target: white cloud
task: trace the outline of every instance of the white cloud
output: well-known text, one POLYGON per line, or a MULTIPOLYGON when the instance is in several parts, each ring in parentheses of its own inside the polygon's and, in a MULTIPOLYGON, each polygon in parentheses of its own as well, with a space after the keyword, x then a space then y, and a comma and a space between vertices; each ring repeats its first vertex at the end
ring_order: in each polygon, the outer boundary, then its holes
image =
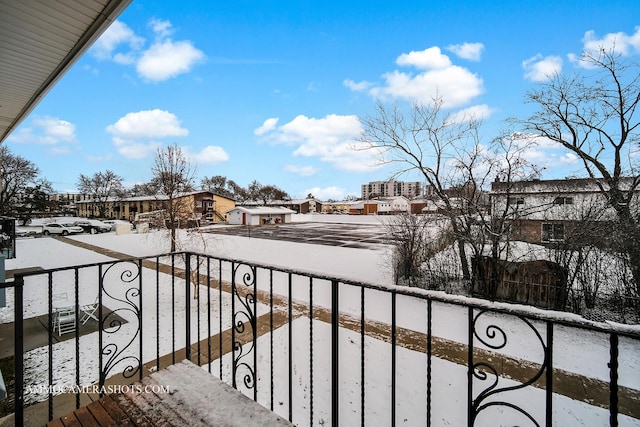
MULTIPOLYGON (((23 127, 17 132, 8 138, 8 141, 15 143, 37 144, 51 146, 59 146, 63 144, 71 144, 76 142, 75 125, 70 122, 55 117, 47 116, 35 116, 27 127, 23 127)), ((52 152, 55 153, 67 152, 67 148, 63 149, 58 148, 52 152)))
POLYGON ((113 143, 119 153, 125 157, 131 159, 141 159, 153 154, 161 144, 154 139, 161 138, 188 136, 188 129, 182 127, 179 119, 174 114, 163 110, 155 109, 129 113, 119 119, 114 124, 107 126, 106 130, 113 135, 113 143))
POLYGON ((170 40, 166 40, 154 44, 142 54, 136 65, 136 69, 139 75, 147 80, 154 81, 163 81, 176 76, 190 71, 193 66, 205 58, 204 53, 193 46, 191 42, 187 41, 174 42, 170 40))
POLYGON ((558 168, 573 165, 578 163, 579 159, 576 155, 563 148, 562 145, 548 138, 534 135, 522 135, 513 135, 515 146, 523 149, 523 158, 530 162, 546 169, 558 168))
POLYGON ((590 52, 597 52, 604 48, 607 51, 614 51, 622 55, 629 55, 640 50, 640 26, 635 28, 635 33, 631 35, 621 32, 607 34, 601 38, 597 37, 594 31, 587 31, 583 38, 583 50, 590 52))
POLYGON ((366 90, 375 84, 366 81, 356 82, 350 79, 346 79, 343 81, 343 85, 349 88, 354 91, 362 91, 366 90))
POLYGON ((146 158, 154 154, 161 145, 160 143, 153 141, 145 142, 141 142, 134 139, 128 139, 115 136, 113 140, 114 145, 119 154, 128 159, 141 159, 146 158))
POLYGON ((313 166, 302 166, 290 165, 286 165, 284 168, 285 171, 293 173, 297 175, 304 176, 312 176, 319 172, 320 169, 313 166))
MULTIPOLYGON (((607 52, 611 52, 625 56, 631 55, 635 53, 640 53, 640 26, 637 26, 634 34, 628 35, 623 32, 609 33, 600 38, 596 34, 593 30, 587 31, 582 39, 583 43, 583 47, 582 52, 597 56, 602 50, 607 52)), ((584 61, 580 54, 571 53, 567 55, 570 61, 580 67, 587 68, 593 68, 593 64, 588 61, 584 61)))
POLYGON ((310 157, 315 157, 334 166, 339 169, 347 171, 367 171, 378 166, 374 152, 370 150, 364 150, 363 144, 356 141, 357 137, 361 135, 362 129, 360 122, 355 115, 338 115, 332 114, 319 119, 299 115, 290 122, 262 133, 261 140, 274 144, 284 144, 298 147, 293 152, 293 156, 310 157))
POLYGON ((106 130, 116 136, 132 138, 158 138, 178 136, 185 136, 189 133, 187 129, 181 127, 181 122, 174 114, 163 110, 155 109, 153 110, 145 110, 137 112, 128 113, 122 117, 114 124, 107 126, 106 130))
POLYGON ((270 118, 266 120, 265 120, 262 126, 254 130, 254 135, 255 135, 259 136, 264 134, 275 129, 277 124, 279 120, 279 118, 270 118))
POLYGON ((543 57, 540 53, 522 62, 522 66, 525 71, 525 78, 526 78, 535 82, 540 82, 548 80, 556 74, 561 73, 563 62, 561 58, 557 56, 551 56, 543 57))
POLYGON ((32 123, 42 130, 46 140, 46 143, 55 144, 59 142, 75 142, 75 125, 67 121, 58 118, 47 116, 35 118, 32 123))
POLYGON ((422 73, 415 76, 397 71, 385 74, 386 85, 374 88, 369 92, 375 97, 386 98, 397 98, 424 103, 432 103, 435 98, 442 98, 444 108, 453 108, 467 104, 474 98, 483 93, 483 81, 463 67, 452 66, 445 69, 434 70, 422 73))
POLYGON ((172 25, 170 21, 167 20, 155 19, 150 20, 148 25, 150 26, 156 35, 157 38, 162 39, 169 37, 173 32, 172 25))
POLYGON ((169 38, 174 32, 171 22, 167 20, 153 19, 147 24, 154 33, 155 41, 148 48, 144 49, 145 39, 135 34, 133 30, 121 21, 116 21, 110 27, 96 42, 92 50, 93 55, 99 59, 108 59, 122 65, 135 65, 138 75, 147 81, 154 82, 163 81, 191 71, 194 65, 205 59, 204 53, 187 40, 183 41, 175 41, 169 38))
POLYGON ((305 197, 309 194, 312 194, 316 198, 320 200, 326 200, 330 199, 335 200, 343 200, 348 195, 346 189, 340 187, 332 186, 330 187, 321 188, 319 187, 315 187, 305 190, 300 193, 300 197, 305 197))
POLYGON ((440 48, 436 46, 420 51, 411 51, 409 54, 403 53, 396 59, 396 63, 401 66, 413 66, 420 69, 445 69, 451 66, 452 64, 448 56, 442 54, 440 48))
POLYGON ((193 153, 186 149, 185 150, 185 156, 196 163, 201 164, 218 164, 223 163, 229 160, 229 156, 223 148, 218 146, 206 146, 197 153, 193 153))
POLYGON ((115 50, 121 45, 127 45, 129 49, 135 51, 140 49, 144 43, 144 38, 137 36, 131 28, 121 21, 116 20, 100 37, 91 48, 91 53, 97 58, 103 60, 112 59, 115 50))
POLYGON ((466 42, 462 44, 452 45, 447 46, 446 49, 452 52, 459 57, 465 59, 472 61, 480 61, 482 52, 484 49, 484 45, 481 43, 470 43, 466 42))
POLYGON ((453 114, 448 119, 453 122, 458 123, 466 122, 472 120, 476 120, 480 121, 488 118, 496 111, 484 103, 480 105, 475 105, 461 110, 453 114))
POLYGON ((403 99, 409 101, 428 104, 441 97, 444 108, 453 108, 465 105, 484 92, 482 79, 464 67, 453 65, 449 57, 443 54, 439 47, 432 47, 419 52, 413 51, 407 54, 400 55, 397 59, 397 64, 403 66, 412 66, 422 70, 416 74, 394 70, 383 75, 384 84, 371 88, 369 92, 374 98, 387 99, 403 99))
POLYGON ((135 63, 137 59, 136 54, 133 52, 129 52, 127 53, 116 53, 112 58, 114 62, 119 64, 122 65, 130 65, 135 63))

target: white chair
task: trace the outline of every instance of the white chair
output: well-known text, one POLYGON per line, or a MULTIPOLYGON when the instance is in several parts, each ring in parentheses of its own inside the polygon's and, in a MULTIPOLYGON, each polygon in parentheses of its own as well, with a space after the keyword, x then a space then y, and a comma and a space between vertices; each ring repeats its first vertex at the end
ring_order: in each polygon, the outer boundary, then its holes
POLYGON ((52 300, 54 311, 53 313, 54 317, 54 329, 58 334, 60 336, 69 332, 75 332, 76 326, 76 316, 75 307, 71 301, 70 303, 67 292, 52 294, 52 300))
POLYGON ((75 307, 62 307, 55 310, 55 321, 54 326, 59 336, 69 332, 74 332, 76 328, 76 316, 75 307))
POLYGON ((97 296, 94 303, 82 306, 81 310, 83 314, 80 320, 83 325, 87 323, 91 319, 98 321, 96 314, 98 310, 99 306, 99 296, 97 296))
POLYGON ((69 306, 68 298, 68 294, 65 292, 61 293, 57 293, 52 295, 52 300, 54 308, 57 308, 65 306, 69 306))

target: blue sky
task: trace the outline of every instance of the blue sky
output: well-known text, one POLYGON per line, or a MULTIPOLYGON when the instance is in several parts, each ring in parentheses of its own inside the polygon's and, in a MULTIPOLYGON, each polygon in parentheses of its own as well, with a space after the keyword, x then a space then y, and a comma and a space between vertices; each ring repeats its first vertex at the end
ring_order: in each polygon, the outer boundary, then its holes
MULTIPOLYGON (((526 92, 551 72, 573 72, 578 65, 572 58, 591 44, 613 41, 629 55, 640 54, 640 1, 574 1, 365 1, 166 1, 134 0, 118 20, 60 81, 6 142, 12 152, 33 161, 58 192, 74 191, 79 175, 111 170, 123 177, 125 185, 149 181, 156 148, 176 142, 197 168, 198 177, 223 175, 246 187, 253 180, 280 187, 296 199, 311 193, 322 200, 360 194, 360 184, 389 178, 396 170, 391 167, 373 167, 372 153, 349 150, 362 127, 358 118, 373 114, 376 101, 405 105, 440 94, 449 112, 470 109, 483 118, 482 136, 487 142, 506 128, 504 120, 510 116, 526 117, 530 107, 522 103, 526 92)), ((546 167, 545 179, 577 174, 580 165, 556 147, 542 147, 530 155, 546 167)), ((417 174, 402 179, 418 180, 417 174)))

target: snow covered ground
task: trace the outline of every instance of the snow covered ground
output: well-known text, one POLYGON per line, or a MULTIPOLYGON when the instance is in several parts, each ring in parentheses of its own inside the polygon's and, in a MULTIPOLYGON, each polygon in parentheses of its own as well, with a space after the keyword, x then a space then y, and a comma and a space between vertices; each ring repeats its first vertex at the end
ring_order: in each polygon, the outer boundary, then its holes
MULTIPOLYGON (((388 250, 357 249, 208 234, 195 236, 184 233, 182 237, 184 248, 213 255, 383 286, 392 285, 388 250)), ((156 318, 161 324, 160 354, 184 346, 184 338, 179 332, 173 344, 170 317, 175 318, 177 331, 183 331, 185 292, 171 293, 170 276, 162 275, 157 283, 154 270, 143 269, 143 305, 142 340, 136 333, 138 327, 136 313, 120 311, 127 322, 112 339, 120 346, 132 339, 135 347, 142 346, 144 362, 156 357, 156 318), (172 297, 177 311, 169 312, 172 297)), ((609 379, 608 336, 587 331, 557 326, 554 331, 554 368, 604 381, 609 379)), ((426 365, 424 353, 398 347, 397 364, 397 419, 400 425, 424 425, 426 414, 426 365)), ((432 422, 436 425, 458 426, 466 424, 466 367, 434 357, 433 366, 432 422)), ((390 346, 377 339, 365 337, 365 419, 367 425, 389 425, 390 403, 390 346)), ((107 261, 107 256, 48 238, 18 240, 17 259, 7 261, 7 270, 38 266, 46 269, 107 261)), ((344 425, 358 424, 360 419, 360 334, 346 329, 340 332, 341 419, 344 425)), ((330 324, 313 320, 314 374, 314 425, 322 425, 330 420, 330 367, 327 363, 330 344, 330 324)), ((299 425, 308 425, 310 388, 309 376, 309 319, 297 318, 291 325, 294 336, 294 421, 299 425)), ((165 234, 155 232, 143 234, 123 234, 77 235, 73 239, 133 256, 149 256, 169 252, 165 234)), ((509 336, 509 344, 502 352, 513 357, 540 363, 542 351, 534 331, 507 315, 487 315, 487 325, 498 323, 509 336)), ((579 425, 598 426, 608 424, 608 410, 557 395, 553 397, 555 426, 579 425)), ((463 344, 467 342, 467 309, 455 304, 433 303, 433 335, 463 344)), ((274 332, 275 411, 287 416, 288 324, 274 332)), ((620 348, 620 385, 640 391, 640 342, 622 338, 620 348)), ((426 301, 398 295, 398 327, 426 334, 426 301)), ((72 340, 54 345, 54 384, 64 384, 74 380, 75 345, 72 340)), ((81 384, 90 384, 97 379, 95 360, 98 344, 97 333, 82 337, 80 344, 81 384)), ((268 404, 271 354, 268 336, 258 338, 258 396, 261 403, 268 404)), ((365 315, 368 320, 390 323, 390 300, 388 292, 366 290, 365 315)), ((46 283, 40 279, 29 282, 25 292, 25 318, 40 315, 47 312, 46 283)), ((47 347, 27 352, 27 379, 35 384, 47 377, 47 347)), ((544 391, 528 386, 524 391, 512 393, 515 403, 532 411, 539 419, 544 407, 544 391)), ((360 312, 360 289, 342 285, 340 311, 358 317, 360 312)), ((313 291, 314 306, 330 307, 330 292, 326 282, 316 280, 313 291)), ((95 300, 97 285, 88 272, 80 291, 80 305, 95 300)), ((55 292, 74 292, 72 271, 57 276, 55 292)), ((295 220, 348 221, 351 217, 340 215, 298 215, 295 220)), ((294 299, 303 303, 308 301, 308 281, 295 280, 294 299)), ((230 310, 230 295, 211 295, 211 306, 230 310)), ((9 307, 0 309, 0 322, 12 321, 13 292, 7 291, 9 307)), ((522 422, 518 415, 507 411, 500 416, 500 424, 511 425, 522 422)), ((622 415, 619 419, 621 426, 638 426, 639 420, 622 415)), ((205 308, 191 308, 191 323, 195 326, 198 314, 206 317, 205 308)), ((496 425, 496 418, 479 418, 478 425, 496 425)), ((375 224, 379 217, 355 217, 364 223, 375 224)), ((276 285, 274 292, 287 296, 286 286, 276 285)), ((127 308, 114 301, 104 303, 112 309, 127 308)), ((540 322, 534 322, 535 329, 544 336, 545 326, 540 322)), ((500 387, 515 384, 513 380, 501 379, 500 387)), ((259 303, 258 315, 266 313, 269 308, 259 303)), ((224 317, 223 331, 231 326, 229 317, 224 317)), ((260 290, 266 290, 267 282, 259 279, 260 290)), ((210 333, 218 333, 217 317, 210 333)), ((206 290, 201 287, 200 296, 205 300, 206 290)), ((223 356, 225 368, 231 355, 223 356)), ((199 339, 194 332, 191 342, 199 339)), ((556 318, 573 318, 558 314, 556 318)), ((215 361, 212 372, 218 372, 215 361)), ((210 331, 202 330, 201 337, 210 331)))

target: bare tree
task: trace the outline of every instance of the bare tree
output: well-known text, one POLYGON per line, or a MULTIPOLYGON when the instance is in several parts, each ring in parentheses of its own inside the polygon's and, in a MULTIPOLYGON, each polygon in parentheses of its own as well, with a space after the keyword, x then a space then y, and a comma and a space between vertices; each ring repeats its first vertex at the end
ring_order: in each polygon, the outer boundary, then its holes
MULTIPOLYGON (((480 122, 473 117, 463 117, 443 112, 441 98, 428 105, 413 104, 410 114, 402 114, 395 105, 391 111, 378 104, 376 117, 363 120, 365 131, 361 140, 383 153, 385 162, 400 164, 398 175, 412 170, 420 172, 432 190, 440 212, 448 218, 450 225, 442 230, 451 233, 450 238, 441 237, 440 242, 453 242, 463 280, 469 283, 472 278, 473 269, 470 261, 475 260, 485 266, 488 261, 493 278, 480 273, 476 279, 487 281, 481 288, 490 290, 488 296, 495 295, 499 281, 497 263, 509 262, 511 245, 509 236, 519 217, 526 214, 521 207, 511 203, 510 194, 513 182, 540 176, 537 167, 526 160, 524 153, 533 143, 511 132, 496 138, 488 144, 483 144, 479 136, 480 122), (502 194, 506 203, 491 207, 486 192, 495 180, 500 181, 502 194)), ((430 261, 427 269, 431 270, 435 264, 430 261)), ((451 279, 451 270, 447 267, 447 274, 451 279)))
POLYGON ((23 225, 29 223, 33 216, 38 213, 43 213, 47 211, 57 211, 59 207, 59 203, 49 200, 49 197, 54 191, 51 183, 45 179, 41 179, 23 189, 23 202, 15 206, 15 211, 18 215, 23 225))
POLYGON ((169 231, 172 252, 176 251, 177 243, 177 231, 181 222, 191 217, 195 208, 188 197, 178 197, 187 191, 192 191, 195 178, 195 170, 183 153, 180 147, 175 144, 157 150, 154 164, 152 168, 153 180, 157 185, 161 195, 165 197, 164 201, 165 213, 165 223, 169 231))
POLYGON ((387 234, 394 249, 393 260, 394 284, 423 287, 427 287, 423 279, 423 265, 429 255, 429 246, 433 238, 431 233, 433 218, 426 215, 415 215, 407 213, 391 216, 385 227, 387 234))
POLYGON ((218 176, 206 177, 202 178, 200 184, 200 188, 204 190, 214 192, 226 196, 233 197, 233 193, 229 190, 227 186, 229 182, 225 176, 217 175, 218 176))
POLYGON ((640 184, 640 172, 633 154, 637 151, 640 139, 637 109, 640 102, 640 67, 638 63, 626 61, 613 50, 600 49, 596 52, 585 52, 581 59, 586 68, 584 73, 570 76, 556 75, 527 94, 527 101, 536 107, 537 111, 526 120, 516 121, 535 137, 544 137, 561 145, 579 158, 588 176, 597 180, 600 191, 616 218, 620 248, 627 255, 635 285, 636 295, 640 295, 640 226, 637 206, 637 194, 640 184))
POLYGON ((79 192, 87 194, 91 196, 92 204, 92 212, 94 216, 102 217, 106 217, 106 213, 109 205, 109 199, 124 196, 124 189, 122 185, 123 178, 111 171, 107 170, 103 172, 98 172, 91 176, 81 174, 78 180, 77 187, 79 192))
POLYGON ((158 183, 153 180, 151 182, 134 184, 127 192, 130 195, 135 197, 138 196, 151 196, 155 195, 159 193, 158 183))
POLYGON ((30 185, 35 183, 39 173, 37 166, 30 161, 20 156, 13 155, 6 146, 2 145, 0 148, 0 215, 9 215, 14 214, 20 203, 20 196, 26 189, 30 185))
POLYGON ((466 184, 466 180, 455 175, 453 170, 450 166, 452 159, 456 158, 465 147, 477 146, 479 142, 478 132, 480 123, 472 117, 459 120, 442 110, 443 101, 440 97, 431 104, 414 104, 408 115, 403 114, 395 104, 390 110, 380 103, 376 106, 376 114, 362 119, 364 131, 360 141, 366 143, 370 149, 379 150, 384 156, 384 162, 400 165, 400 169, 396 175, 400 175, 410 171, 419 171, 444 206, 444 211, 451 223, 451 228, 456 242, 463 279, 470 280, 471 272, 467 256, 458 201, 447 192, 448 188, 466 184))
POLYGON ((263 187, 263 185, 256 180, 253 180, 248 186, 246 191, 248 196, 249 200, 256 202, 257 202, 262 199, 261 198, 261 194, 263 187))
POLYGON ((250 199, 247 190, 232 180, 227 180, 227 188, 230 194, 235 198, 237 202, 242 203, 249 199, 250 199))
POLYGON ((514 231, 518 226, 518 220, 546 207, 520 205, 513 196, 517 181, 525 181, 539 176, 538 167, 526 160, 525 153, 533 143, 511 132, 506 133, 494 139, 489 146, 476 145, 460 150, 459 156, 452 161, 452 166, 457 176, 464 177, 466 184, 449 190, 449 195, 461 201, 463 214, 459 218, 460 235, 472 252, 476 270, 475 280, 479 281, 487 296, 495 299, 498 286, 502 278, 498 276, 498 264, 507 265, 518 260, 512 256, 512 238, 518 235, 514 231), (491 186, 500 196, 501 203, 489 200, 485 191, 491 186), (490 274, 486 276, 482 270, 487 267, 490 274))
POLYGON ((285 191, 274 185, 262 185, 258 191, 257 195, 264 205, 266 205, 271 202, 285 200, 290 199, 289 195, 285 191))

